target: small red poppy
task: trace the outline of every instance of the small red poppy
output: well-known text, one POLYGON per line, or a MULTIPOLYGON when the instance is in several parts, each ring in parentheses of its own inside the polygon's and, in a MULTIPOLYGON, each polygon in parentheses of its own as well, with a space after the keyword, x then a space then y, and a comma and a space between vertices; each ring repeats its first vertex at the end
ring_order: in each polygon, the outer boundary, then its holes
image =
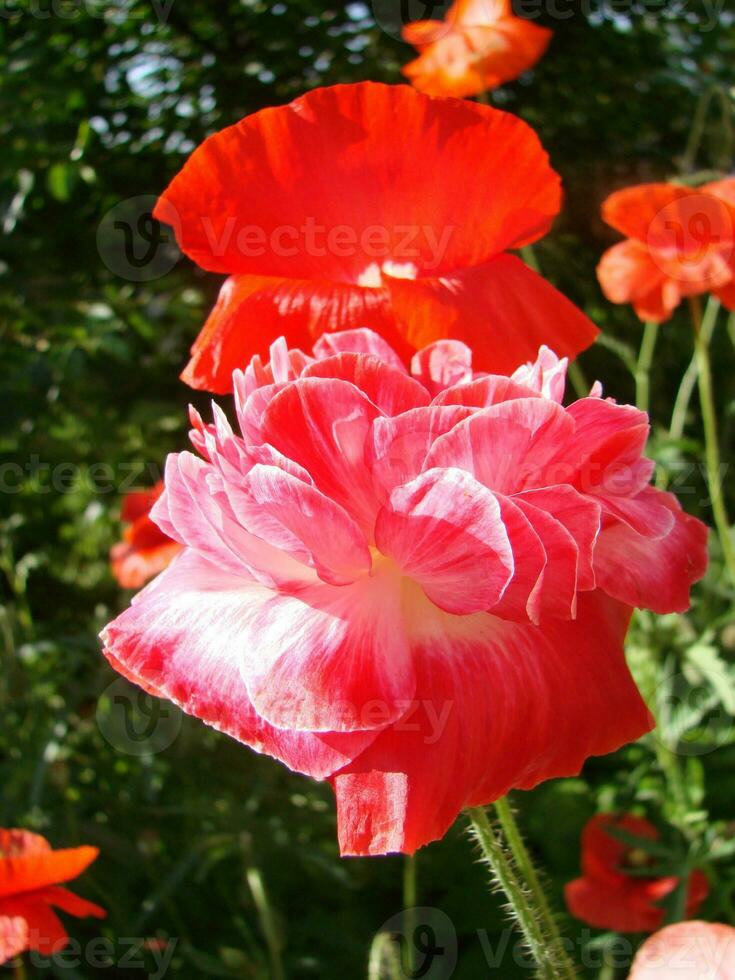
POLYGON ((603 218, 610 225, 627 236, 626 240, 615 245, 602 256, 597 272, 602 289, 608 299, 616 303, 631 303, 641 320, 661 323, 669 319, 683 298, 710 292, 717 296, 729 309, 735 309, 735 177, 696 188, 670 183, 652 183, 627 188, 608 196, 602 207, 603 218))
POLYGON ((254 355, 265 356, 272 341, 283 334, 290 348, 310 349, 322 333, 367 327, 380 334, 407 363, 414 352, 438 340, 456 338, 471 347, 477 369, 505 373, 534 358, 543 343, 562 355, 575 355, 594 341, 598 331, 584 314, 518 258, 506 253, 541 238, 549 229, 561 203, 560 181, 533 130, 516 117, 484 105, 425 96, 408 87, 362 83, 315 89, 287 106, 265 109, 212 136, 197 149, 161 197, 153 214, 174 227, 181 249, 204 269, 230 275, 196 343, 182 378, 193 387, 223 393, 231 390, 233 369, 242 369, 254 355))
POLYGON ((123 540, 115 545, 110 551, 110 561, 113 574, 122 588, 139 588, 149 579, 163 570, 180 550, 180 545, 169 538, 149 518, 149 512, 165 488, 162 480, 148 490, 131 492, 125 496, 121 511, 122 521, 128 525, 123 532, 123 540))
MULTIPOLYGON (((608 832, 608 828, 616 827, 641 839, 658 840, 658 830, 648 821, 628 814, 617 816, 601 814, 592 818, 585 827, 582 838, 582 876, 566 885, 565 894, 567 906, 574 916, 595 927, 625 932, 650 932, 662 927, 665 915, 661 902, 678 886, 679 880, 676 876, 645 876, 633 873, 645 869, 649 856, 645 849, 630 846, 608 832)), ((691 874, 688 885, 687 916, 694 915, 708 893, 708 881, 701 871, 696 870, 691 874)))
POLYGON ((0 828, 0 964, 27 950, 35 950, 48 956, 64 947, 69 937, 53 908, 77 917, 106 917, 106 911, 95 904, 80 898, 60 885, 77 877, 95 860, 99 853, 97 848, 86 846, 61 850, 52 850, 47 840, 41 836, 25 830, 0 828))

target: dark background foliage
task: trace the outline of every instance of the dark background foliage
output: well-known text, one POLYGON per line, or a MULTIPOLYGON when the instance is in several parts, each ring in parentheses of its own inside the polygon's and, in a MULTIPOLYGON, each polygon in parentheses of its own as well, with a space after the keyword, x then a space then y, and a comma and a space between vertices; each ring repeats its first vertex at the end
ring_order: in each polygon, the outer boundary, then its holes
MULTIPOLYGON (((364 976, 373 935, 401 906, 402 859, 338 860, 332 794, 162 706, 159 714, 112 673, 99 655, 97 630, 128 601, 108 574, 107 551, 119 535, 118 506, 123 491, 152 483, 166 454, 185 440, 187 402, 207 403, 176 380, 189 346, 216 294, 219 280, 162 250, 155 279, 130 266, 110 227, 121 201, 139 215, 204 136, 257 109, 290 100, 312 86, 365 79, 395 82, 411 50, 376 23, 375 12, 360 2, 335 7, 311 0, 259 1, 4 0, 0 12, 0 307, 2 404, 0 674, 0 825, 35 827, 59 846, 95 842, 103 853, 79 889, 111 910, 104 925, 74 923, 82 943, 102 934, 115 942, 113 964, 29 965, 32 976, 154 976, 150 950, 144 967, 125 967, 126 941, 139 937, 177 940, 169 974, 182 977, 277 977, 279 958, 290 977, 364 976), (150 723, 154 741, 135 740, 150 723)), ((720 94, 733 85, 735 14, 727 1, 645 0, 550 2, 524 5, 555 31, 552 47, 536 71, 494 94, 495 104, 520 114, 537 129, 567 187, 566 210, 537 253, 546 275, 592 315, 612 340, 636 348, 641 328, 628 309, 604 303, 593 272, 600 252, 617 238, 599 219, 599 202, 618 185, 732 163, 732 133, 720 123, 720 94), (696 161, 685 155, 695 114, 712 91, 696 161)), ((686 801, 677 812, 665 792, 661 758, 646 744, 589 764, 582 778, 545 785, 522 798, 524 824, 556 894, 577 871, 579 829, 598 805, 642 803, 659 821, 698 824, 700 838, 731 815, 731 741, 720 738, 717 751, 685 758, 686 801)), ((418 855, 420 902, 448 914, 459 934, 459 978, 490 975, 479 929, 494 949, 501 937, 504 913, 475 865, 461 820, 449 837, 418 855)), ((638 622, 632 647, 651 646, 678 664, 689 644, 706 642, 724 660, 733 639, 716 567, 691 616, 638 622)), ((653 373, 653 410, 663 419, 690 356, 689 328, 683 315, 667 326, 653 373)), ((623 401, 633 397, 631 376, 608 342, 583 357, 583 368, 623 401)), ((726 335, 715 369, 725 440, 729 442, 733 377, 726 335)), ((731 916, 732 872, 724 871, 707 908, 713 917, 731 916)), ((697 452, 696 427, 683 448, 657 443, 667 459, 697 452)), ((494 976, 528 976, 509 954, 494 976)), ((378 20, 395 20, 399 0, 379 0, 378 20)), ((567 933, 582 944, 593 937, 575 922, 567 933)), ((696 480, 686 507, 696 511, 702 492, 696 480)))

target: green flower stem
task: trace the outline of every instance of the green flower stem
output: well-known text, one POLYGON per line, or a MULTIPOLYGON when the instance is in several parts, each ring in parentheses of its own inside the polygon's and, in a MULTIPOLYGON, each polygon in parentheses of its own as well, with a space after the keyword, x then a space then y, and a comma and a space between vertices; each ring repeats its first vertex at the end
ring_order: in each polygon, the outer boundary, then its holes
MULTIPOLYGON (((697 356, 695 352, 684 374, 676 397, 669 430, 671 439, 675 441, 682 440, 689 406, 693 392, 697 382, 698 368, 697 356)), ((702 319, 701 334, 703 342, 709 345, 713 335, 717 320, 717 316, 720 309, 720 302, 714 296, 710 296, 702 319)))
POLYGON ((271 980, 284 980, 285 976, 281 954, 281 939, 274 915, 260 870, 251 864, 246 871, 246 879, 250 889, 267 945, 271 980))
POLYGON ((415 943, 414 943, 416 923, 415 910, 417 903, 417 862, 416 855, 408 855, 404 858, 403 871, 403 903, 407 941, 405 945, 406 964, 408 976, 413 976, 416 970, 415 943))
POLYGON ((562 943, 559 932, 506 799, 495 804, 500 826, 492 826, 484 807, 472 807, 467 811, 474 835, 499 887, 504 892, 518 926, 537 965, 538 975, 543 980, 575 980, 578 974, 562 943))
POLYGON ((730 534, 730 527, 722 487, 722 475, 718 439, 716 414, 713 394, 709 352, 709 344, 704 336, 700 302, 698 297, 691 297, 690 300, 694 329, 695 354, 697 363, 697 374, 705 442, 705 465, 713 515, 725 562, 731 581, 735 586, 735 551, 730 534))
POLYGON ((635 376, 636 390, 636 405, 642 411, 648 413, 650 402, 650 372, 658 334, 659 324, 652 322, 645 322, 642 340, 636 366, 635 376))
POLYGON ((540 881, 538 873, 529 854, 507 797, 502 797, 494 806, 501 827, 521 873, 534 897, 547 926, 551 938, 561 951, 563 947, 562 937, 558 927, 557 922, 540 881))

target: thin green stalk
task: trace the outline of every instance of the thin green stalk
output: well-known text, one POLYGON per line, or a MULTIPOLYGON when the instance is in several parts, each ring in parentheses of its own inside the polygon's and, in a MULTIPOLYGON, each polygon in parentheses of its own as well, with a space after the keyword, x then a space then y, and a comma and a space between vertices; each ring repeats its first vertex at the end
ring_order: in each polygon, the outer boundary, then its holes
POLYGON ((252 865, 247 868, 246 877, 258 914, 268 950, 271 980, 284 980, 285 976, 281 954, 281 939, 260 870, 252 865))
POLYGON ((680 170, 686 173, 694 167, 704 133, 709 108, 714 93, 712 87, 702 91, 695 110, 684 155, 681 160, 680 170))
POLYGON ((650 402, 650 372, 658 334, 659 324, 652 322, 645 322, 642 340, 636 365, 635 377, 636 389, 636 405, 642 411, 648 413, 650 402))
POLYGON ((717 428, 717 421, 713 393, 708 343, 704 337, 702 328, 701 305, 698 297, 690 297, 690 304, 694 328, 698 383, 705 441, 705 463, 712 511, 726 566, 732 582, 735 586, 735 551, 730 534, 730 526, 723 493, 721 467, 717 428))
MULTIPOLYGON (((531 863, 511 815, 511 827, 516 829, 512 841, 500 829, 492 825, 484 808, 472 807, 467 811, 474 835, 500 889, 504 892, 513 915, 537 966, 538 976, 544 980, 575 980, 578 974, 560 940, 555 941, 558 931, 545 901, 542 908, 538 903, 538 880, 534 871, 532 877, 536 884, 535 888, 524 875, 523 867, 531 863)), ((500 811, 506 820, 508 815, 501 800, 500 811)))
POLYGON ((24 960, 19 957, 14 961, 13 974, 15 980, 26 980, 27 975, 24 960))
MULTIPOLYGON (((684 374, 676 397, 669 430, 671 439, 675 441, 680 441, 683 435, 689 406, 693 392, 697 382, 698 365, 696 352, 694 353, 684 374)), ((710 296, 702 319, 701 334, 703 340, 708 346, 713 335, 717 320, 717 316, 720 309, 720 302, 714 296, 710 296)))
POLYGON ((416 919, 415 912, 417 901, 417 864, 416 855, 408 855, 404 858, 403 873, 403 903, 406 933, 406 940, 405 953, 407 972, 412 977, 416 970, 415 941, 416 919))
POLYGON ((583 370, 577 361, 570 361, 568 367, 568 376, 578 398, 584 398, 588 396, 591 387, 588 382, 583 370))

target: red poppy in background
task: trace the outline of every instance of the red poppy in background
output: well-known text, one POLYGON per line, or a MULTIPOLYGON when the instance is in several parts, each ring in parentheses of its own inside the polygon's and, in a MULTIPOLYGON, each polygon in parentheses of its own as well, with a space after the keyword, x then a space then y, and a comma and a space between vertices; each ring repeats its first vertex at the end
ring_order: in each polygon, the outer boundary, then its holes
POLYGON ((81 874, 98 857, 98 849, 86 846, 53 851, 45 838, 25 830, 0 828, 0 964, 27 950, 34 950, 49 956, 63 948, 69 937, 54 909, 79 917, 106 917, 106 911, 95 904, 80 898, 60 885, 81 874))
POLYGON ((633 605, 664 612, 688 608, 690 587, 706 567, 706 527, 682 511, 672 495, 648 486, 654 464, 642 456, 648 432, 647 415, 594 393, 563 408, 566 363, 547 349, 511 377, 476 373, 471 350, 457 341, 439 341, 413 356, 410 372, 383 339, 366 329, 322 336, 310 356, 275 342, 267 364, 257 358, 234 378, 237 433, 217 405, 210 425, 193 413, 195 449, 168 457, 164 491, 151 516, 185 551, 102 633, 106 656, 124 676, 251 746, 312 777, 330 780, 336 793, 342 854, 409 852, 444 834, 462 808, 495 800, 514 787, 529 788, 545 779, 577 773, 587 757, 612 751, 650 729, 651 719, 625 664, 623 642, 633 605))
POLYGON ((637 952, 628 980, 735 980, 735 928, 724 924, 699 921, 690 921, 673 924, 662 929, 646 940, 637 952))
MULTIPOLYGON (((664 923, 665 911, 661 903, 679 885, 679 879, 673 876, 643 876, 632 872, 644 870, 650 862, 650 855, 646 850, 625 843, 608 832, 608 827, 618 828, 638 838, 655 841, 659 836, 657 829, 646 820, 628 814, 617 816, 601 814, 592 818, 585 827, 582 838, 582 876, 566 885, 565 896, 568 908, 575 917, 595 927, 624 932, 654 931, 664 923)), ((686 910, 687 915, 694 915, 709 892, 706 876, 696 869, 689 877, 686 910)))
POLYGON ((383 336, 406 362, 414 351, 442 338, 461 339, 473 349, 477 369, 506 372, 533 358, 543 342, 562 355, 575 355, 593 341, 598 331, 576 307, 508 250, 533 242, 548 231, 561 205, 560 182, 534 132, 520 119, 486 106, 425 96, 408 87, 365 83, 316 89, 286 106, 263 110, 208 138, 194 153, 160 199, 153 214, 174 227, 181 249, 204 269, 229 274, 215 306, 192 349, 192 357, 181 377, 193 387, 222 392, 231 390, 232 374, 283 334, 290 346, 308 350, 322 333, 368 326, 383 336))
POLYGON ((123 500, 121 511, 121 520, 128 525, 123 532, 123 540, 112 547, 110 554, 111 568, 114 576, 123 588, 139 588, 152 577, 163 570, 180 550, 180 545, 168 537, 149 518, 150 510, 165 488, 162 480, 149 489, 128 493, 123 500))
POLYGON ((630 187, 614 193, 603 202, 602 211, 604 221, 629 238, 609 249, 602 257, 597 270, 599 281, 607 298, 616 303, 631 303, 641 320, 660 323, 669 319, 683 298, 712 292, 730 309, 735 309, 735 177, 695 188, 671 183, 654 183, 630 187))
POLYGON ((551 39, 552 32, 525 19, 514 16, 510 0, 457 0, 447 12, 445 21, 427 20, 413 22, 403 28, 402 37, 419 50, 420 56, 402 69, 403 73, 419 91, 429 95, 464 97, 477 95, 514 79, 534 65, 542 57, 551 39))

